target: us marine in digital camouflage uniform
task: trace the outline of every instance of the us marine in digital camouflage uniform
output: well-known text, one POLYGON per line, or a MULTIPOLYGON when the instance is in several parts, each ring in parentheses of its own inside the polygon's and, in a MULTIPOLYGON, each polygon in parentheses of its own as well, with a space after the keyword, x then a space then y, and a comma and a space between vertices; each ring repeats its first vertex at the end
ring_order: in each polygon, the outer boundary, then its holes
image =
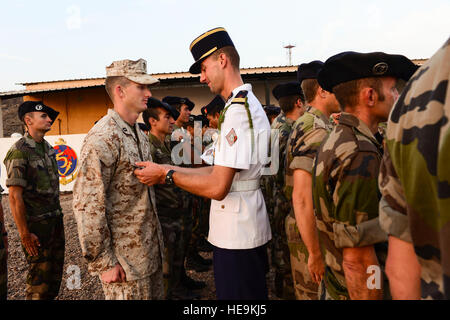
POLYGON ((415 65, 404 56, 384 54, 380 52, 364 54, 353 52, 344 52, 328 59, 319 73, 318 78, 319 84, 325 89, 334 93, 343 111, 338 123, 318 150, 313 173, 313 195, 317 218, 317 224, 323 246, 326 268, 324 279, 320 293, 320 299, 380 299, 389 297, 387 287, 381 287, 381 280, 371 284, 375 287, 368 286, 369 267, 377 266, 384 267, 387 235, 381 229, 378 222, 378 211, 379 193, 377 181, 382 154, 381 138, 378 133, 378 123, 386 120, 390 110, 398 94, 396 87, 396 78, 408 79, 416 69, 415 65))
POLYGON ((285 219, 291 209, 291 203, 286 198, 284 193, 285 179, 285 170, 286 148, 288 138, 292 128, 293 123, 303 114, 304 110, 303 106, 304 100, 303 93, 298 82, 281 83, 275 87, 272 92, 274 96, 278 101, 282 111, 271 124, 271 129, 278 130, 279 162, 278 170, 275 175, 265 177, 269 182, 269 187, 273 192, 267 196, 273 201, 273 215, 269 215, 272 233, 271 250, 271 258, 272 264, 275 268, 275 277, 274 282, 276 295, 280 298, 287 299, 295 299, 294 289, 291 271, 291 266, 289 250, 286 238, 285 223, 285 219))
POLYGON ((386 147, 380 172, 379 183, 383 197, 380 203, 380 224, 389 235, 389 249, 386 270, 389 280, 393 299, 450 299, 450 136, 450 85, 450 38, 442 48, 426 63, 411 78, 390 115, 387 130, 386 147))
POLYGON ((106 68, 107 76, 104 85, 114 104, 114 109, 109 109, 107 114, 91 129, 85 138, 82 148, 80 169, 73 190, 73 209, 78 228, 78 233, 83 256, 87 260, 90 273, 100 277, 106 299, 119 300, 162 299, 164 295, 162 265, 164 248, 162 232, 156 209, 154 189, 140 183, 134 174, 135 163, 143 160, 152 161, 148 138, 139 128, 136 121, 140 113, 147 109, 146 103, 151 94, 148 85, 159 83, 156 79, 146 74, 146 61, 142 59, 136 61, 126 60, 116 61, 106 68))
POLYGON ((10 148, 4 160, 7 172, 6 184, 9 189, 9 197, 11 210, 21 239, 23 249, 28 265, 28 272, 26 282, 26 299, 41 300, 53 299, 58 295, 63 273, 65 239, 64 235, 63 216, 59 198, 59 177, 55 150, 44 138, 45 133, 49 131, 59 113, 40 102, 28 101, 19 106, 19 117, 27 127, 27 133, 10 148))
POLYGON ((292 209, 286 218, 286 232, 291 258, 291 266, 294 282, 295 292, 297 300, 318 300, 318 287, 324 272, 324 266, 319 244, 312 202, 311 187, 312 189, 311 176, 312 166, 318 147, 322 141, 331 130, 331 125, 328 121, 328 115, 339 108, 334 95, 324 90, 318 85, 316 77, 323 63, 319 61, 299 65, 297 75, 301 82, 306 101, 306 112, 294 124, 292 132, 289 138, 287 149, 285 194, 292 204, 292 209))
POLYGON ((7 269, 8 243, 7 234, 4 223, 4 214, 2 204, 1 202, 3 189, 0 185, 0 230, 1 234, 0 237, 0 300, 7 300, 7 269))

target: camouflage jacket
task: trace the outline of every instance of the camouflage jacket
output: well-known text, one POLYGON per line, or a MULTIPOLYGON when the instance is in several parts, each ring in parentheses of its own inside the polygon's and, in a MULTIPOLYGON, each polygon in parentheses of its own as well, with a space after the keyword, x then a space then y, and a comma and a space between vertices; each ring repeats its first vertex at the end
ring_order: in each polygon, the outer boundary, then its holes
POLYGON ((288 141, 294 122, 292 119, 286 117, 282 111, 274 120, 271 126, 271 129, 279 129, 279 169, 275 178, 275 182, 274 189, 275 195, 284 197, 285 176, 285 172, 287 145, 288 141))
POLYGON ((56 160, 56 150, 45 140, 41 143, 36 143, 30 135, 27 134, 17 141, 9 150, 4 160, 7 173, 6 187, 17 186, 23 187, 23 199, 26 210, 26 217, 27 221, 36 221, 44 219, 48 217, 62 214, 59 197, 59 179, 58 168, 56 160))
POLYGON ((100 120, 89 132, 84 140, 81 152, 81 163, 78 176, 73 189, 73 209, 75 218, 77 222, 79 238, 83 255, 88 262, 89 271, 93 274, 99 274, 111 268, 118 262, 123 266, 128 281, 144 278, 154 273, 162 265, 163 243, 162 230, 156 213, 154 188, 140 183, 134 173, 134 164, 139 161, 151 161, 150 148, 148 138, 135 123, 134 129, 122 119, 116 111, 109 109, 107 115, 100 120))
POLYGON ((317 109, 311 106, 308 106, 305 113, 295 122, 287 144, 286 169, 286 183, 284 189, 286 197, 290 200, 292 200, 293 181, 293 174, 295 169, 302 169, 308 172, 312 172, 313 162, 320 145, 327 135, 332 129, 332 125, 323 113, 317 109))
MULTIPOLYGON (((158 215, 162 216, 179 217, 180 213, 177 209, 188 209, 187 193, 181 189, 174 185, 158 184, 155 186, 156 204, 158 211, 158 215)), ((170 137, 169 135, 163 143, 156 137, 153 134, 149 133, 150 151, 151 157, 155 163, 172 165, 174 164, 171 158, 170 137)))
MULTIPOLYGON (((337 125, 333 129, 330 134, 318 149, 313 171, 313 197, 321 243, 322 243, 327 270, 324 279, 327 290, 333 299, 349 299, 343 268, 343 247, 360 247, 383 242, 387 239, 385 233, 380 229, 378 221, 378 204, 380 197, 377 181, 382 154, 382 147, 370 130, 367 125, 351 114, 343 112, 337 125), (365 240, 357 231, 365 226, 365 240)), ((380 250, 376 249, 378 257, 385 253, 385 245, 380 250)))
POLYGON ((387 233, 405 241, 412 242, 422 268, 421 278, 422 299, 450 299, 450 128, 450 89, 449 85, 450 65, 450 38, 445 45, 425 64, 413 75, 391 112, 386 133, 386 150, 380 171, 379 184, 383 197, 380 203, 380 224, 387 233))

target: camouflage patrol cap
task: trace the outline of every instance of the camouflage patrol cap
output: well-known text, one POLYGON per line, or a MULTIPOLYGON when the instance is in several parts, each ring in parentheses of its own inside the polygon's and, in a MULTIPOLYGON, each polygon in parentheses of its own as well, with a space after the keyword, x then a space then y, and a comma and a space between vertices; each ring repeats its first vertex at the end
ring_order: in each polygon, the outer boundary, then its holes
POLYGON ((381 52, 363 53, 349 51, 340 53, 331 57, 325 62, 323 67, 320 71, 318 77, 318 81, 321 87, 327 91, 332 92, 333 87, 345 82, 364 78, 379 77, 394 77, 408 81, 418 68, 410 59, 402 55, 392 55, 381 52))
POLYGON ((23 121, 23 117, 24 117, 26 113, 33 112, 43 112, 47 114, 50 118, 52 120, 52 124, 56 119, 59 114, 59 112, 46 105, 41 101, 25 101, 19 106, 18 111, 18 115, 20 120, 23 121))
POLYGON ((147 85, 156 84, 160 81, 147 73, 147 65, 146 60, 140 59, 135 61, 126 59, 112 62, 112 64, 106 67, 106 77, 118 76, 122 76, 130 80, 139 84, 147 85))

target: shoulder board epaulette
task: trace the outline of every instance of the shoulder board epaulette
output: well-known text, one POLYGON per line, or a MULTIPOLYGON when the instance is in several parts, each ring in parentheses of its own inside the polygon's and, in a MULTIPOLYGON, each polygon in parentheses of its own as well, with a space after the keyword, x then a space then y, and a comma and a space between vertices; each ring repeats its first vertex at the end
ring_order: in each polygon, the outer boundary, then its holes
POLYGON ((248 91, 247 91, 243 90, 245 91, 240 91, 231 102, 233 104, 244 104, 246 103, 248 91))
POLYGON ((236 98, 243 98, 247 97, 248 93, 248 91, 244 90, 240 91, 239 91, 235 97, 236 98))

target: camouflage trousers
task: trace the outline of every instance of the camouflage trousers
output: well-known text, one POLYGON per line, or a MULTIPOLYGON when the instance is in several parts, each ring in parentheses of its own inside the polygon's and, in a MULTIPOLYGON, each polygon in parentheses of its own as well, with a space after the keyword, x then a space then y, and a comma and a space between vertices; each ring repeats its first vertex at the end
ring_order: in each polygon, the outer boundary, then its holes
POLYGON ((38 256, 30 256, 22 245, 29 268, 26 283, 26 300, 48 300, 56 298, 59 292, 63 272, 65 245, 65 241, 63 220, 63 216, 49 218, 35 222, 28 222, 29 231, 37 236, 41 245, 38 249, 38 256))
POLYGON ((3 237, 0 235, 0 300, 6 300, 7 298, 7 254, 6 249, 4 245, 3 237))
POLYGON ((290 215, 288 215, 285 220, 286 228, 286 232, 290 255, 291 267, 296 299, 299 300, 318 300, 318 285, 312 279, 308 269, 308 259, 309 255, 306 246, 302 240, 295 219, 290 215))
POLYGON ((275 293, 279 298, 289 300, 295 300, 295 295, 291 270, 290 253, 286 235, 285 222, 286 217, 289 213, 290 209, 290 202, 283 197, 277 197, 275 200, 275 205, 273 213, 273 217, 271 220, 272 239, 270 248, 271 250, 271 259, 272 265, 275 269, 275 280, 274 278, 275 293))
POLYGON ((162 268, 160 267, 157 271, 148 277, 141 279, 119 283, 107 283, 101 282, 106 300, 160 300, 164 299, 164 289, 162 268))
MULTIPOLYGON (((184 246, 182 240, 182 214, 185 214, 185 211, 179 210, 179 216, 176 218, 164 216, 164 210, 158 209, 159 217, 162 229, 164 240, 164 249, 165 251, 163 265, 164 291, 166 299, 171 293, 172 289, 177 287, 180 283, 183 270, 184 260, 185 255, 184 246)), ((177 209, 169 209, 173 211, 177 209)))

